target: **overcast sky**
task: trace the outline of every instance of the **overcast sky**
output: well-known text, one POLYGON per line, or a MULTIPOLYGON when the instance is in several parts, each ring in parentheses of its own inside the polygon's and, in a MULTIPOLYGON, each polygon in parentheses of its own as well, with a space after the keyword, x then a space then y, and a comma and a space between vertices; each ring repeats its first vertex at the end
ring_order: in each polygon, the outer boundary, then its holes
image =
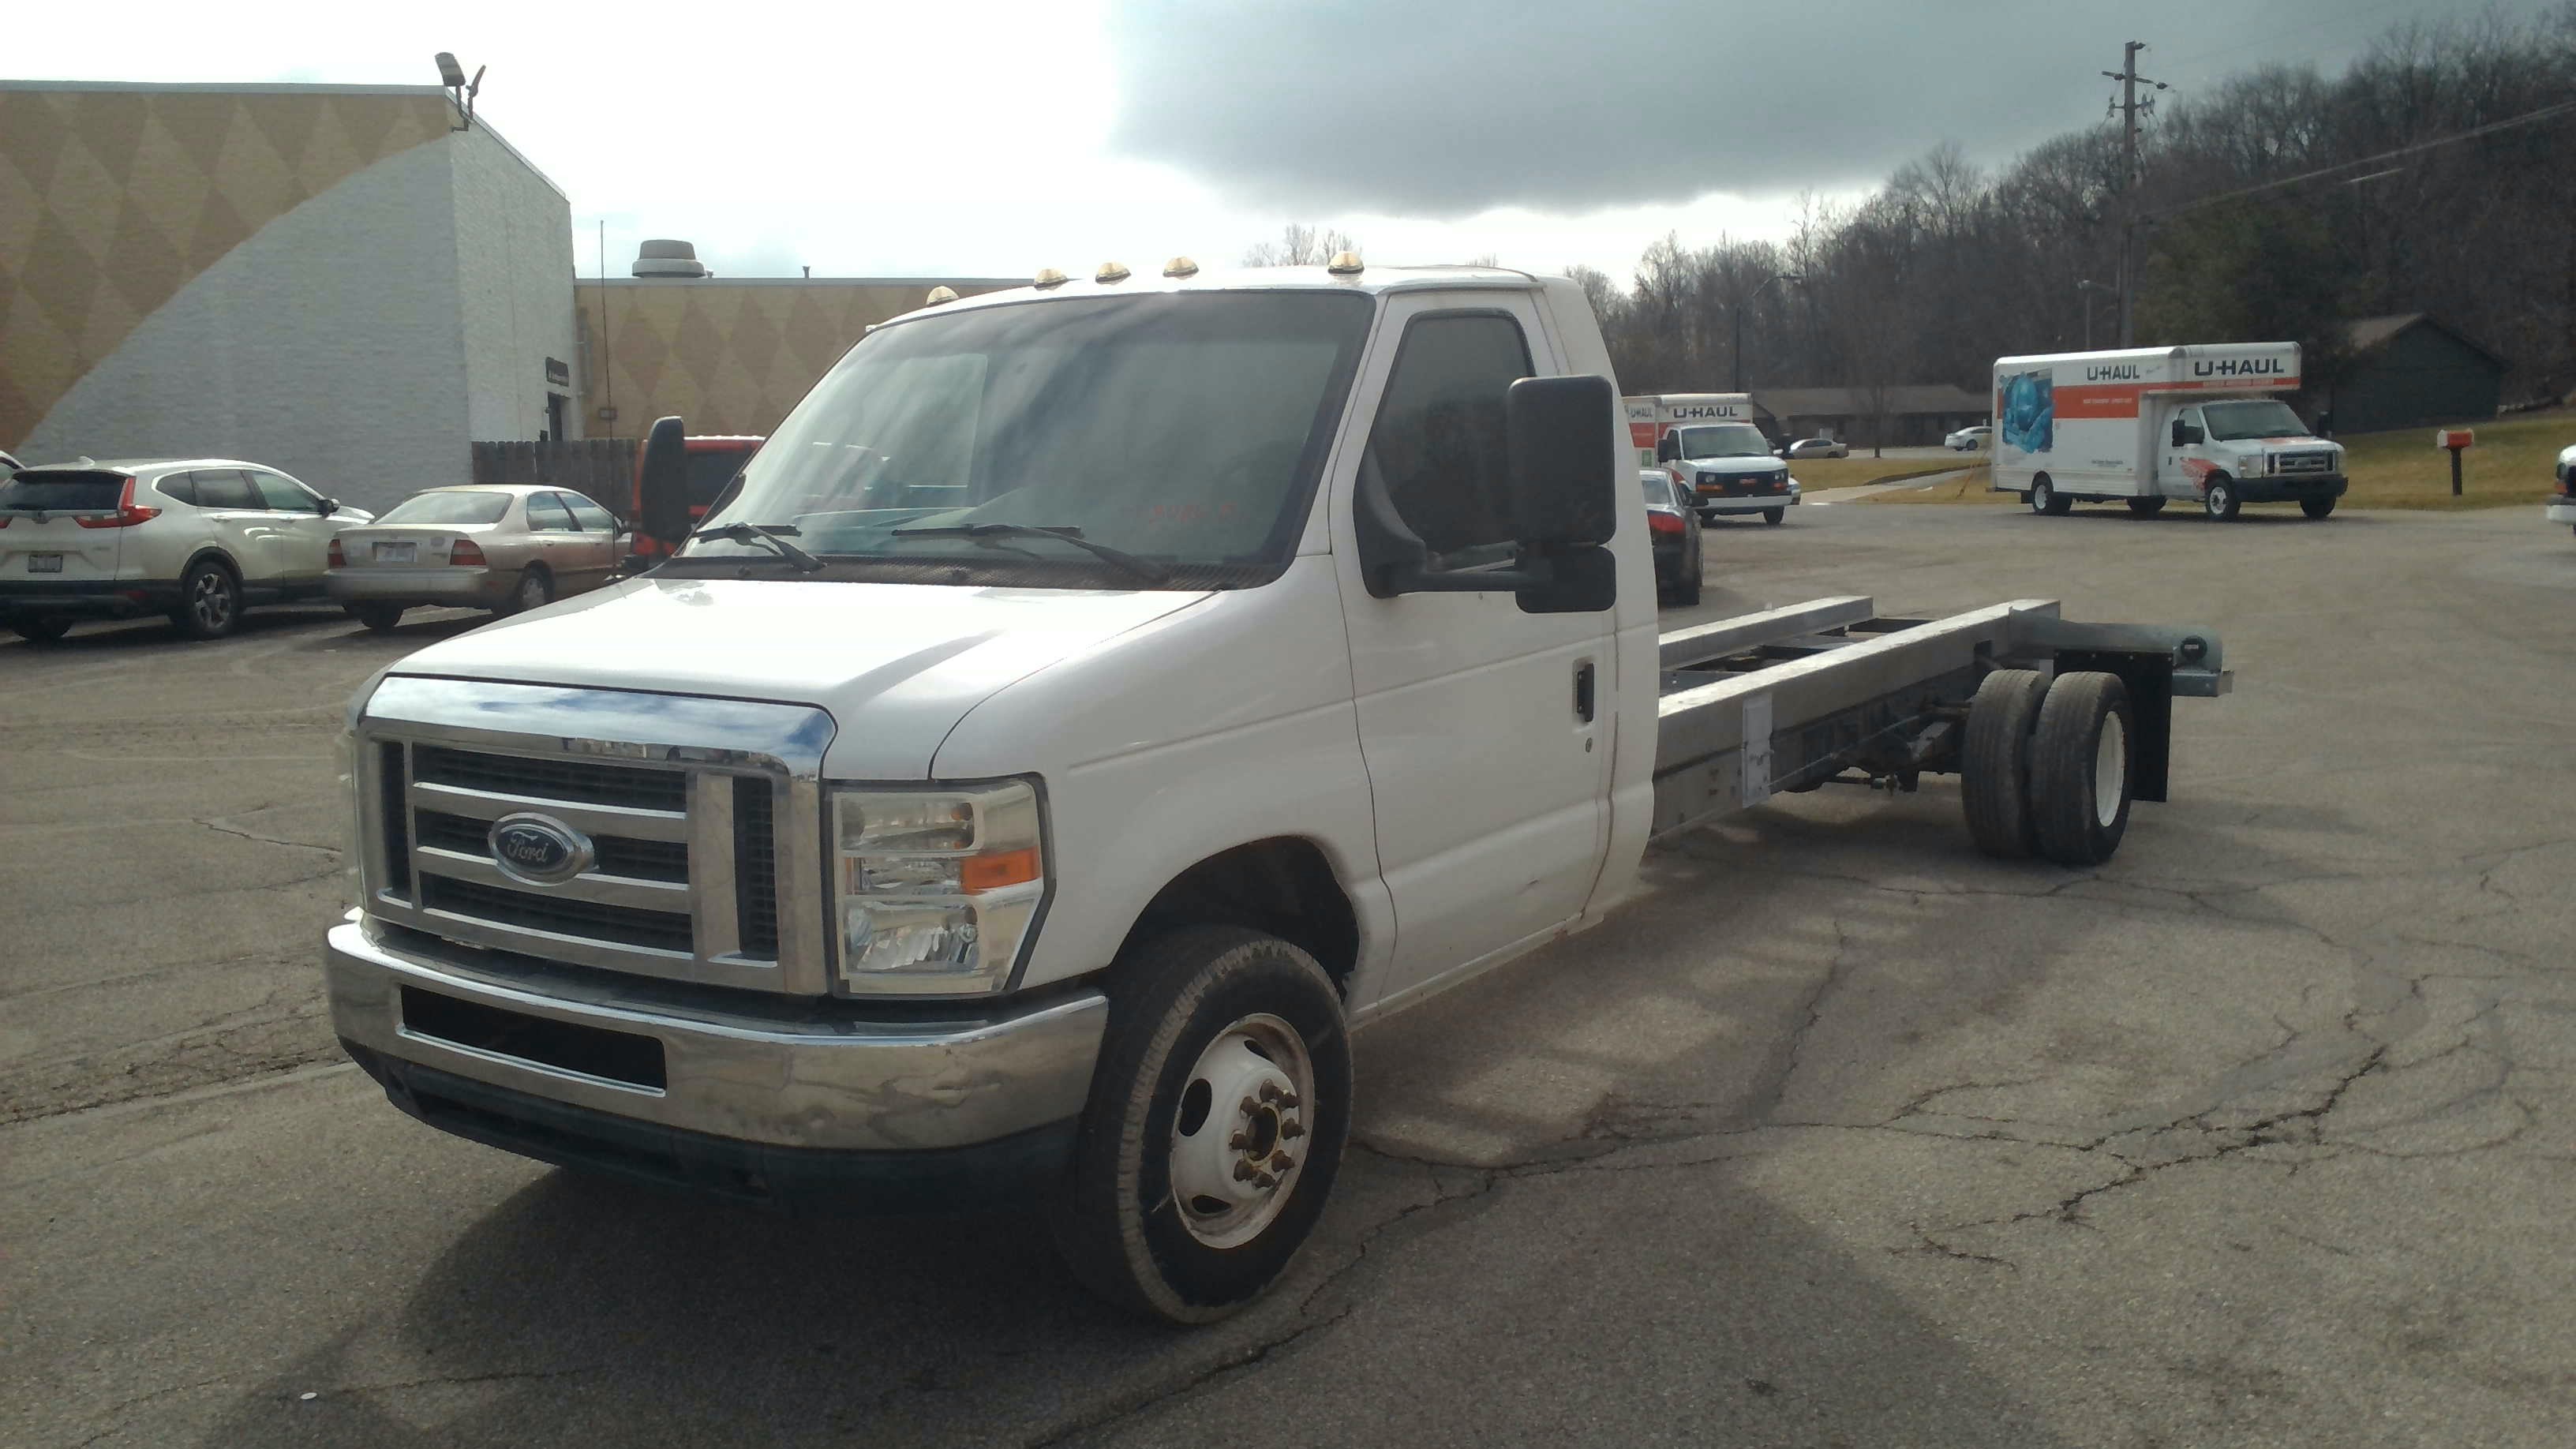
MULTIPOLYGON (((643 236, 685 236, 726 275, 994 275, 1188 254, 1223 265, 1294 218, 1341 225, 1378 261, 1453 261, 1484 253, 1533 270, 1586 262, 1623 277, 1646 243, 1671 230, 1687 244, 1786 234, 1805 195, 1845 200, 1946 138, 1991 166, 2062 130, 2100 121, 2125 39, 2149 42, 2139 68, 2185 98, 2266 61, 2342 66, 2391 24, 2469 11, 2461 0, 1795 0, 1590 0, 1582 5, 1413 0, 997 0, 795 7, 497 4, 471 0, 402 8, 287 0, 240 8, 130 0, 107 13, 79 6, 19 7, 0 68, 15 78, 433 83, 435 50, 488 68, 479 113, 571 196, 581 272, 595 271, 603 221, 609 273, 622 276, 643 236)), ((2509 17, 2553 9, 2562 0, 2499 0, 2509 17)))

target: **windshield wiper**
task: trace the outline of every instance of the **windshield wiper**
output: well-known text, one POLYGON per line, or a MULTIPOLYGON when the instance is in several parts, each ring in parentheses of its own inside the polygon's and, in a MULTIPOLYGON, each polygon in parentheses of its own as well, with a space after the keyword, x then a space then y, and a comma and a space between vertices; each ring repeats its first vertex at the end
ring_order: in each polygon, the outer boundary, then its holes
POLYGON ((691 536, 692 540, 699 538, 721 539, 746 546, 765 545, 779 557, 801 572, 815 572, 825 568, 823 561, 775 535, 800 531, 793 525, 754 525, 744 521, 715 527, 698 529, 691 536))
POLYGON ((1004 522, 983 522, 970 524, 892 529, 894 537, 954 537, 997 544, 1002 538, 1028 536, 1049 537, 1075 545, 1157 587, 1169 582, 1169 570, 1123 550, 1085 539, 1077 526, 1043 526, 1004 522))

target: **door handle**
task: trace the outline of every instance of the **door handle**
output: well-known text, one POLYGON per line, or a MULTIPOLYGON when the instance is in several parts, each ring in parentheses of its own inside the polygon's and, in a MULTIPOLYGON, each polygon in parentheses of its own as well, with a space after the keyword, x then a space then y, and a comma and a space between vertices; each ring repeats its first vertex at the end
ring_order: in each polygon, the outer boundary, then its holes
POLYGON ((1594 721, 1596 713, 1595 689, 1596 673, 1594 661, 1586 660, 1577 663, 1574 668, 1573 680, 1574 712, 1578 723, 1588 724, 1594 721))

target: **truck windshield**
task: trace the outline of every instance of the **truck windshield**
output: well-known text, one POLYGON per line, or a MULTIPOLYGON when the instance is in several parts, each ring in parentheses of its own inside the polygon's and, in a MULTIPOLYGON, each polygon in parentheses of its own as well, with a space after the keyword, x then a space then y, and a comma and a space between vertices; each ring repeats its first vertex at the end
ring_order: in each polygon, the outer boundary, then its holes
MULTIPOLYGON (((741 490, 707 525, 792 526, 797 543, 845 577, 1080 587, 1135 587, 1136 573, 1026 528, 1059 529, 1157 565, 1171 587, 1238 587, 1271 578, 1290 558, 1374 309, 1366 296, 1330 293, 1208 292, 993 306, 887 326, 853 347, 745 466, 741 490)), ((765 549, 700 536, 674 562, 768 558, 765 549)))
POLYGON ((1686 459, 1695 459, 1736 456, 1770 456, 1771 448, 1765 435, 1757 428, 1748 424, 1726 424, 1678 429, 1680 456, 1686 459))
POLYGON ((2214 440, 2247 440, 2277 437, 2310 437, 2310 430, 2286 404, 2270 399, 2208 403, 2203 409, 2208 437, 2214 440))

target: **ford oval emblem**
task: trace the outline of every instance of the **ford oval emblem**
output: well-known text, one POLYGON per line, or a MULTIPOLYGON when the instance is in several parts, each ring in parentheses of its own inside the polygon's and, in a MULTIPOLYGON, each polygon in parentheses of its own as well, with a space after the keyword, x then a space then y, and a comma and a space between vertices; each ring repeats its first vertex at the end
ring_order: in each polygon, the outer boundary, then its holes
POLYGON ((590 869, 596 854, 590 839, 561 822, 540 814, 518 813, 501 817, 491 825, 487 838, 495 863, 504 874, 525 884, 558 885, 590 869))

